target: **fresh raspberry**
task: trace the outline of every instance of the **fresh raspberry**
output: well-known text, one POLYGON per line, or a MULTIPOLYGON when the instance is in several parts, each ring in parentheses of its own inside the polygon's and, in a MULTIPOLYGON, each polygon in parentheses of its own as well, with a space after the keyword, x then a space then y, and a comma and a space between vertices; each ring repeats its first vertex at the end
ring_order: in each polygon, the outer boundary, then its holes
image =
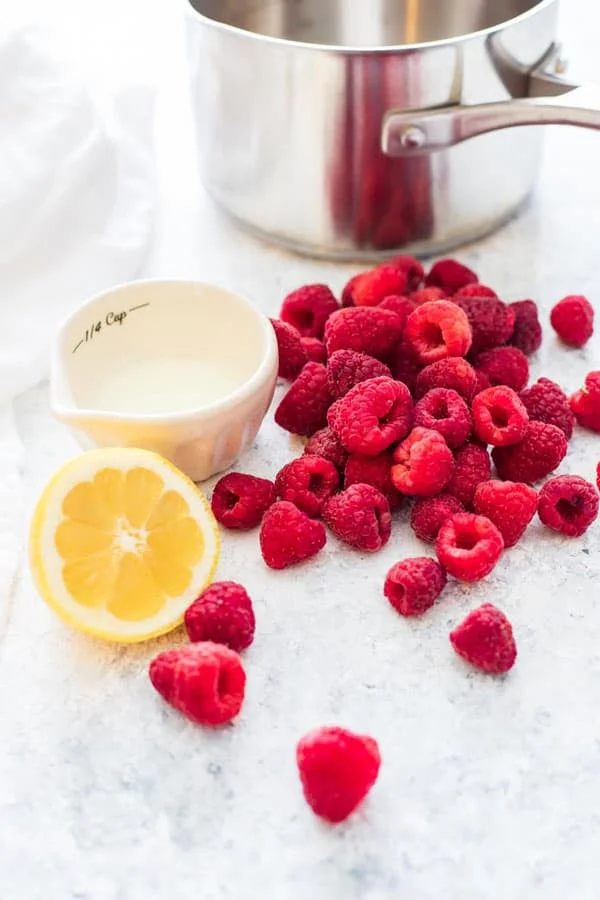
POLYGON ((600 463, 598 463, 596 469, 596 484, 598 488, 599 492, 600 490, 600 463))
POLYGON ((555 425, 563 431, 568 441, 573 434, 574 418, 570 408, 568 398, 558 384, 546 378, 541 378, 534 385, 521 392, 520 397, 529 415, 530 419, 555 425))
POLYGON ((496 298, 498 298, 497 293, 491 288, 485 285, 478 283, 470 283, 460 288, 453 296, 458 297, 496 298))
POLYGON ((411 511, 410 524, 413 531, 418 538, 428 543, 435 543, 441 526, 454 514, 465 511, 461 501, 445 492, 436 496, 417 499, 413 505, 411 511))
POLYGON ((402 335, 404 324, 402 318, 392 311, 378 308, 355 307, 342 309, 333 314, 328 321, 325 330, 325 341, 328 358, 337 350, 349 349, 382 359, 388 358, 402 335))
POLYGON ((270 568, 281 569, 304 561, 316 555, 326 544, 326 532, 322 523, 311 518, 288 501, 278 501, 268 510, 263 519, 260 531, 260 543, 263 559, 270 568))
POLYGON ((313 455, 303 455, 284 466, 277 475, 275 481, 275 489, 279 498, 292 503, 305 513, 312 517, 318 516, 325 502, 338 490, 340 481, 338 472, 333 463, 321 457, 313 455))
POLYGON ((515 317, 514 311, 500 300, 492 297, 471 297, 456 295, 453 300, 465 313, 471 326, 472 336, 471 353, 474 355, 485 350, 505 344, 510 338, 513 332, 515 317))
POLYGON ((302 336, 322 338, 326 322, 332 313, 339 309, 337 300, 328 286, 321 284, 311 284, 302 287, 287 295, 283 301, 280 313, 280 318, 297 329, 302 336))
POLYGON ((357 455, 351 455, 348 459, 345 470, 344 486, 348 487, 353 484, 365 484, 373 486, 385 496, 390 505, 390 509, 395 509, 401 506, 403 498, 394 486, 391 477, 391 468, 393 460, 391 453, 387 452, 372 457, 357 455))
POLYGON ((486 448, 473 442, 465 445, 457 450, 454 455, 455 465, 453 474, 446 487, 447 492, 458 499, 466 508, 470 508, 477 485, 491 478, 491 462, 486 448))
POLYGON ((486 517, 496 526, 502 535, 505 548, 513 547, 520 539, 537 511, 538 501, 537 492, 527 484, 502 481, 491 480, 479 484, 475 492, 473 504, 476 513, 486 517))
POLYGON ((478 439, 485 443, 497 446, 504 446, 517 443, 522 440, 526 432, 529 419, 526 408, 517 395, 511 388, 504 386, 499 386, 483 390, 473 399, 472 408, 474 430, 478 439))
POLYGON ((349 279, 343 289, 341 297, 341 303, 342 307, 350 307, 355 305, 354 296, 354 290, 358 282, 366 272, 361 272, 349 279))
POLYGON ((246 675, 239 655, 233 650, 219 643, 199 642, 162 652, 150 663, 149 676, 153 686, 163 699, 195 723, 210 726, 217 726, 231 721, 240 711, 244 698, 246 675))
POLYGON ((397 267, 383 264, 362 275, 353 287, 354 305, 359 306, 376 306, 387 297, 393 295, 403 295, 408 287, 408 278, 406 273, 397 267))
POLYGON ((413 412, 412 398, 407 387, 403 384, 385 376, 361 382, 351 389, 347 394, 332 405, 328 413, 328 424, 349 452, 370 456, 376 456, 401 439, 408 433, 412 424, 413 412))
POLYGON ((405 384, 411 392, 414 390, 417 378, 423 367, 416 357, 413 350, 402 340, 396 348, 390 362, 392 373, 395 379, 405 384))
POLYGON ((542 328, 539 322, 537 304, 533 301, 528 299, 511 303, 509 307, 515 314, 514 328, 509 343, 519 349, 528 356, 538 350, 542 342, 542 328))
POLYGON ((573 394, 570 399, 570 407, 579 425, 592 431, 600 433, 600 371, 592 371, 585 377, 585 386, 573 394))
POLYGON ((436 302, 440 300, 448 299, 447 293, 439 287, 427 287, 409 294, 409 299, 413 302, 415 306, 419 306, 429 302, 436 302))
POLYGON ((275 412, 274 418, 276 423, 285 430, 294 434, 310 436, 327 424, 327 412, 331 402, 327 382, 327 371, 324 365, 312 362, 308 362, 281 400, 275 412))
POLYGON ((496 447, 492 452, 493 461, 502 480, 530 483, 543 479, 557 468, 565 457, 567 450, 567 442, 563 432, 557 426, 530 420, 525 436, 521 442, 503 447, 496 447))
POLYGON ((594 309, 588 300, 584 296, 572 295, 564 298, 557 303, 551 311, 550 320, 552 326, 563 342, 575 347, 583 347, 593 334, 594 326, 594 309))
POLYGON ((475 396, 483 391, 488 389, 492 386, 487 374, 479 370, 475 370, 477 378, 477 382, 475 392, 475 396))
POLYGON ((593 484, 578 476, 565 475, 549 479, 541 489, 539 499, 539 518, 545 526, 569 537, 580 537, 596 519, 598 515, 599 499, 596 489, 593 484))
POLYGON ((505 673, 511 669, 516 659, 517 651, 511 624, 505 615, 491 604, 486 603, 471 612, 450 634, 450 640, 456 653, 469 663, 485 672, 495 674, 505 673))
POLYGON ((251 599, 243 586, 234 582, 215 582, 205 589, 186 611, 184 619, 186 630, 191 642, 210 641, 227 646, 238 653, 253 642, 255 627, 255 618, 251 599))
POLYGON ((392 258, 387 261, 387 265, 401 270, 406 274, 408 282, 408 290, 412 292, 417 290, 422 283, 425 275, 424 268, 420 261, 414 257, 410 256, 404 256, 400 255, 392 258))
POLYGON ((443 388, 433 388, 415 405, 414 414, 415 425, 436 431, 440 433, 450 448, 457 448, 466 442, 471 433, 472 423, 471 413, 463 398, 454 390, 443 388))
POLYGON ((343 447, 336 435, 327 427, 315 433, 308 441, 304 449, 304 455, 316 455, 328 460, 333 463, 340 472, 344 470, 348 457, 348 453, 343 447))
POLYGON ((390 295, 383 300, 379 305, 379 309, 386 309, 395 313, 401 317, 404 325, 411 312, 413 312, 416 307, 416 305, 409 297, 397 295, 390 295))
POLYGON ((327 357, 324 343, 317 338, 311 337, 301 337, 301 343, 303 348, 309 361, 325 364, 327 357))
POLYGON ((446 573, 436 561, 427 557, 417 557, 398 562, 389 571, 384 582, 384 594, 397 612, 404 616, 420 615, 432 606, 446 585, 446 573))
POLYGON ((420 306, 408 317, 404 333, 405 342, 411 346, 420 362, 426 365, 447 357, 465 356, 471 344, 471 329, 466 315, 451 301, 440 300, 420 306))
POLYGON ((435 286, 440 287, 447 291, 450 295, 454 294, 463 287, 469 284, 478 282, 478 277, 474 272, 464 265, 453 259, 442 259, 435 263, 426 277, 425 282, 426 286, 435 286))
POLYGON ((323 509, 323 519, 332 531, 340 540, 357 549, 370 552, 378 551, 388 542, 391 532, 391 516, 389 503, 382 493, 371 485, 363 484, 354 484, 328 500, 323 509))
POLYGON ((455 391, 468 402, 470 403, 475 393, 477 385, 477 374, 471 365, 465 360, 459 357, 450 357, 431 364, 423 369, 417 377, 415 388, 415 398, 420 399, 429 391, 435 388, 445 388, 455 391))
POLYGON ((476 582, 488 575, 496 565, 502 554, 504 547, 504 542, 501 533, 491 520, 483 516, 465 512, 455 514, 441 526, 436 542, 436 551, 439 561, 449 574, 460 580, 467 582, 476 582))
POLYGON ((355 734, 340 727, 321 727, 307 734, 299 741, 296 751, 296 759, 304 795, 308 804, 316 815, 332 823, 339 823, 348 817, 362 802, 376 781, 381 762, 378 745, 373 738, 355 734))
POLYGON ((242 473, 232 472, 222 477, 215 485, 211 500, 212 512, 219 523, 229 529, 248 530, 258 525, 267 509, 274 503, 276 497, 274 484, 269 480, 242 473))
POLYGON ((368 355, 351 350, 339 350, 332 354, 328 362, 327 370, 329 393, 334 400, 343 397, 353 387, 361 382, 382 376, 392 377, 389 367, 382 362, 368 355))
POLYGON ((394 463, 391 473, 393 484, 401 493, 413 496, 431 496, 439 493, 451 478, 454 468, 454 461, 452 453, 441 435, 436 431, 418 427, 396 448, 393 455, 394 463))
POLYGON ((294 327, 285 322, 275 319, 270 319, 271 323, 274 329, 278 346, 279 358, 278 374, 280 378, 294 379, 299 373, 308 360, 306 350, 303 346, 300 334, 294 327))
POLYGON ((488 378, 492 386, 506 385, 518 393, 525 388, 529 379, 529 366, 526 356, 515 347, 503 346, 484 351, 475 357, 474 364, 476 369, 483 372, 488 378))

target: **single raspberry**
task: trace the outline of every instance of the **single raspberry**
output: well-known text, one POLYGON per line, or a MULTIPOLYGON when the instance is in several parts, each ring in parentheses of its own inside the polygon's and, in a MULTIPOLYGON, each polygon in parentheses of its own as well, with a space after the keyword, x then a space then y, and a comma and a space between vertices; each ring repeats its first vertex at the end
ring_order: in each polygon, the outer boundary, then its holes
POLYGON ((472 408, 474 430, 478 439, 485 443, 497 446, 504 446, 517 443, 522 440, 526 433, 529 419, 527 410, 517 394, 511 388, 504 386, 499 386, 483 390, 473 399, 472 408))
POLYGON ((459 357, 452 357, 440 360, 425 367, 417 376, 415 388, 415 399, 420 399, 429 391, 435 388, 445 388, 455 391, 468 402, 470 403, 475 393, 477 385, 477 374, 471 365, 465 360, 459 357))
POLYGON ((394 487, 391 477, 391 468, 393 460, 391 453, 387 452, 376 456, 351 455, 346 463, 344 485, 348 487, 353 484, 365 484, 373 486, 385 496, 390 505, 390 509, 395 509, 401 506, 404 497, 394 487))
POLYGON ((379 309, 386 309, 391 311, 400 316, 405 324, 407 319, 411 312, 413 312, 416 307, 416 305, 409 297, 397 295, 390 295, 383 300, 379 305, 379 309))
POLYGON ((389 571, 384 582, 384 594, 397 612, 404 616, 412 616, 421 614, 431 607, 442 592, 446 584, 446 573, 436 561, 427 557, 417 557, 398 562, 389 571))
POLYGON ((275 412, 274 418, 276 423, 285 430, 295 434, 309 436, 325 426, 327 422, 327 412, 331 402, 327 382, 327 371, 324 365, 312 362, 308 362, 281 400, 275 412))
POLYGON ((450 634, 450 640, 456 653, 469 663, 485 672, 495 674, 505 673, 511 669, 516 659, 517 651, 511 624, 505 615, 491 604, 486 603, 471 612, 450 634))
POLYGON ((342 397, 358 383, 383 376, 392 377, 389 367, 382 362, 368 355, 351 350, 339 350, 332 354, 328 362, 327 370, 329 393, 334 400, 342 397))
POLYGON ((492 386, 506 385, 518 393, 525 388, 529 379, 529 366, 526 356, 515 347, 503 346, 484 351, 476 356, 474 362, 475 368, 487 376, 492 386))
POLYGON ((206 641, 187 645, 160 653, 150 664, 149 675, 152 684, 163 699, 195 723, 210 726, 217 726, 231 721, 240 711, 244 698, 246 675, 239 655, 233 650, 221 644, 206 641))
POLYGON ((324 343, 317 338, 311 337, 301 337, 301 343, 303 348, 309 361, 325 364, 327 357, 324 343))
POLYGON ((321 522, 311 518, 288 501, 278 501, 268 510, 263 519, 260 531, 260 543, 263 559, 270 568, 281 569, 304 561, 316 555, 326 544, 326 530, 321 522))
POLYGON ((354 305, 359 306, 376 306, 389 295, 403 295, 408 288, 408 275, 402 270, 394 266, 383 264, 362 275, 353 287, 354 305))
POLYGON ((540 520, 549 528, 570 537, 580 537, 598 517, 599 499, 598 494, 593 484, 578 476, 565 475, 549 479, 540 491, 538 512, 540 520))
POLYGON ((471 433, 472 423, 471 413, 463 398, 454 390, 443 388, 434 388, 415 404, 414 419, 415 425, 436 431, 440 433, 450 448, 457 448, 466 442, 471 433))
POLYGON ((385 376, 361 382, 351 389, 347 394, 332 405, 328 413, 328 424, 349 452, 370 456, 376 456, 404 437, 411 428, 413 416, 413 402, 408 388, 403 384, 385 376))
POLYGON ((455 292, 454 296, 457 297, 497 298, 498 298, 497 293, 491 288, 485 285, 478 283, 470 283, 465 285, 455 292))
POLYGON ((406 274, 408 282, 408 290, 412 292, 417 290, 424 280, 425 271, 423 266, 419 260, 411 256, 404 256, 400 255, 392 258, 387 261, 387 265, 401 270, 406 274))
POLYGON ((413 302, 415 306, 419 306, 429 302, 436 302, 440 300, 448 299, 447 293, 439 287, 427 287, 409 294, 409 299, 413 302))
POLYGON ((485 350, 505 344, 510 338, 513 332, 515 319, 515 312, 500 300, 492 297, 472 297, 456 295, 453 300, 465 313, 471 326, 472 336, 471 353, 474 355, 485 350))
POLYGON ((476 489, 473 502, 475 512, 490 519, 502 534, 505 548, 513 547, 520 539, 536 513, 538 505, 538 499, 537 492, 527 484, 502 481, 491 480, 481 483, 476 489))
POLYGON ((316 455, 328 460, 333 463, 340 472, 344 470, 348 457, 348 453, 343 446, 335 434, 327 427, 315 433, 308 441, 304 449, 304 455, 316 455))
POLYGON ((353 307, 346 309, 342 309, 333 314, 328 321, 325 330, 325 342, 328 358, 337 350, 347 349, 354 350, 381 359, 387 359, 402 336, 404 325, 402 318, 392 311, 378 308, 353 307))
POLYGON ((470 508, 477 485, 491 478, 491 463, 487 449, 479 444, 473 442, 465 445, 457 450, 454 455, 455 465, 454 471, 446 487, 447 492, 458 499, 466 508, 470 508))
POLYGON ((269 480, 242 473, 232 472, 222 477, 215 485, 211 500, 211 506, 214 516, 220 524, 230 529, 248 530, 258 525, 267 509, 274 503, 276 497, 274 484, 269 480))
POLYGON ((546 378, 540 378, 535 384, 520 393, 520 397, 529 415, 530 419, 555 425, 563 431, 568 441, 573 434, 574 418, 570 408, 568 398, 558 384, 546 378))
POLYGON ((393 375, 395 379, 405 384, 411 392, 414 390, 419 373, 422 371, 423 367, 416 357, 414 351, 404 341, 400 341, 393 354, 390 363, 393 375))
POLYGON ((594 326, 594 309, 588 300, 584 296, 572 295, 564 298, 557 303, 551 311, 550 320, 552 326, 563 342, 575 347, 583 347, 593 334, 594 326))
POLYGON ((509 343, 519 349, 528 356, 538 350, 542 342, 542 328, 538 316, 538 308, 534 301, 528 299, 511 303, 509 307, 515 314, 514 328, 509 343))
POLYGON ((300 334, 294 327, 285 322, 275 319, 270 319, 271 323, 274 329, 278 346, 279 358, 278 373, 279 377, 287 379, 294 379, 299 373, 308 360, 306 350, 303 346, 300 334))
POLYGON ((557 468, 565 457, 567 450, 567 442, 563 432, 557 426, 530 420, 523 441, 504 447, 496 447, 492 452, 493 461, 502 480, 530 483, 543 479, 557 468))
POLYGON ((579 425, 592 431, 600 433, 600 371, 592 371, 585 377, 585 386, 573 394, 570 399, 570 407, 579 425))
POLYGON ((476 371, 477 381, 475 392, 475 396, 483 391, 488 389, 492 386, 487 374, 479 370, 474 370, 476 371))
POLYGON ((466 512, 455 514, 441 526, 436 542, 436 551, 439 561, 449 574, 462 581, 471 582, 479 581, 490 573, 502 555, 504 544, 501 532, 489 519, 483 516, 466 512))
POLYGON ((207 641, 225 645, 237 652, 247 648, 253 642, 255 627, 255 618, 251 599, 243 586, 235 582, 215 582, 204 590, 185 612, 184 622, 187 633, 192 642, 207 641))
POLYGON ((363 484, 354 484, 328 500, 323 509, 323 519, 335 535, 342 541, 359 550, 371 552, 377 551, 388 542, 391 532, 391 516, 389 503, 382 493, 371 485, 363 484))
POLYGON ((381 762, 378 745, 373 738, 355 734, 340 727, 321 727, 307 734, 299 741, 296 751, 296 759, 305 799, 315 814, 331 823, 339 823, 348 817, 362 802, 376 781, 381 762))
POLYGON ((292 503, 304 512, 313 517, 319 515, 324 503, 338 490, 340 481, 338 472, 333 463, 321 457, 313 455, 303 455, 284 466, 277 475, 275 481, 275 489, 279 498, 292 503))
POLYGON ((365 273, 362 272, 350 278, 342 290, 341 301, 341 305, 343 308, 354 306, 354 289, 359 280, 365 273))
POLYGON ((464 510, 462 503, 456 498, 446 493, 442 493, 436 496, 417 499, 413 505, 411 511, 410 524, 413 531, 418 538, 428 543, 435 543, 441 526, 453 515, 464 510))
POLYGON ((453 259, 442 259, 435 263, 426 277, 425 282, 426 286, 435 286, 443 288, 450 294, 454 294, 461 288, 469 284, 478 282, 478 277, 474 272, 464 265, 453 259))
POLYGON ((442 436, 436 431, 418 427, 396 448, 393 455, 394 463, 391 473, 393 484, 403 494, 414 496, 431 496, 439 493, 451 478, 454 468, 454 461, 452 453, 442 436))
POLYGON ((328 286, 321 284, 311 284, 302 287, 287 295, 283 301, 280 313, 280 318, 297 329, 301 336, 322 338, 326 322, 332 313, 339 309, 338 302, 328 286))
POLYGON ((596 484, 598 488, 599 492, 600 490, 600 463, 598 463, 596 469, 596 484))
POLYGON ((451 301, 440 300, 420 306, 408 317, 404 333, 405 342, 411 346, 420 362, 426 365, 447 357, 465 356, 471 344, 471 329, 466 315, 451 301))

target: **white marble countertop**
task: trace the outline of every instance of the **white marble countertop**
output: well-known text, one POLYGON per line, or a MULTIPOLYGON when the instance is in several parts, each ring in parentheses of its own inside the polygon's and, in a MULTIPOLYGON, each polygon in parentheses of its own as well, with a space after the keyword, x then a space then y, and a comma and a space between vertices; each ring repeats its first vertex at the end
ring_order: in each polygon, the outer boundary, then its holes
MULTIPOLYGON (((437 606, 418 622, 396 617, 382 596, 383 576, 394 560, 423 551, 400 514, 388 547, 371 558, 345 550, 332 538, 319 558, 301 568, 271 573, 259 557, 256 533, 225 537, 219 577, 243 580, 256 604, 257 638, 245 657, 248 676, 247 701, 235 726, 212 732, 195 727, 163 704, 147 683, 147 664, 156 652, 183 640, 178 634, 141 647, 120 648, 92 641, 67 630, 37 598, 24 564, 0 642, 0 891, 5 900, 375 900, 402 897, 412 900, 591 900, 597 898, 600 785, 600 524, 578 541, 561 540, 536 525, 483 584, 471 588, 452 583, 437 606), (340 828, 330 829, 313 817, 302 798, 294 763, 295 742, 307 729, 334 722, 377 737, 384 758, 380 779, 360 813, 340 828), (518 663, 507 679, 493 680, 468 670, 452 653, 447 633, 472 607, 488 600, 504 609, 513 622, 519 649, 518 663)), ((243 290, 272 315, 285 292, 307 281, 328 281, 338 290, 351 272, 347 268, 303 261, 260 246, 229 228, 206 201, 195 180, 193 150, 186 141, 186 108, 179 95, 184 73, 176 27, 166 28, 167 10, 159 3, 147 15, 170 48, 161 104, 162 213, 147 274, 197 276, 243 290)), ((534 297, 545 311, 565 293, 582 292, 599 301, 600 182, 597 165, 600 135, 567 129, 549 131, 546 158, 535 200, 517 222, 459 255, 507 300, 534 297)), ((51 472, 74 450, 69 435, 48 416, 46 388, 42 386, 19 399, 16 416, 25 445, 28 510, 51 472)), ((572 391, 600 358, 600 331, 582 352, 559 348, 547 326, 544 345, 534 362, 532 376, 551 375, 572 391)), ((240 466, 269 477, 294 454, 294 444, 268 419, 252 451, 240 466)), ((597 52, 591 42, 591 0, 572 0, 565 21, 587 74, 593 77, 597 52)), ((562 470, 592 477, 600 452, 600 438, 577 432, 562 470)))

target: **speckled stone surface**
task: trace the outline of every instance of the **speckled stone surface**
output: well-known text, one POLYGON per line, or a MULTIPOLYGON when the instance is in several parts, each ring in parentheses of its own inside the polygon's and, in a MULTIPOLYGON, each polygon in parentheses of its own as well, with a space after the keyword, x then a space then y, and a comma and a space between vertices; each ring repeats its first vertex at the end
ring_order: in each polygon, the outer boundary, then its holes
MULTIPOLYGON (((258 533, 225 537, 219 577, 242 580, 255 600, 257 639, 245 656, 248 679, 247 701, 236 725, 212 732, 193 726, 161 702, 149 685, 145 670, 154 653, 184 640, 178 633, 150 645, 123 649, 98 643, 68 631, 37 598, 24 563, 0 643, 0 894, 7 900, 381 900, 400 897, 416 900, 595 900, 598 896, 600 812, 600 524, 579 540, 560 539, 536 524, 481 586, 450 584, 441 601, 420 621, 406 621, 395 615, 382 596, 383 575, 396 559, 424 552, 399 513, 387 548, 371 557, 343 549, 332 537, 316 561, 286 572, 269 572, 258 554, 258 533), (339 828, 328 828, 313 817, 302 799, 294 763, 295 742, 307 729, 333 722, 376 736, 384 758, 380 778, 361 812, 339 828), (512 620, 520 652, 516 666, 506 678, 494 679, 472 672, 452 654, 447 633, 470 609, 483 602, 496 603, 512 620)), ((545 342, 533 365, 533 377, 546 373, 572 391, 600 360, 600 333, 580 352, 559 347, 547 324, 547 309, 565 293, 581 292, 600 300, 600 135, 550 129, 538 193, 523 215, 495 236, 459 254, 508 300, 535 297, 544 309, 545 342)), ((339 290, 353 269, 303 261, 263 247, 232 230, 208 204, 193 179, 193 153, 179 138, 185 125, 185 106, 173 102, 167 90, 162 114, 163 216, 147 274, 197 276, 245 291, 271 315, 285 292, 308 280, 326 281, 339 290)), ((76 449, 68 434, 48 416, 45 386, 23 396, 17 407, 19 429, 25 442, 28 509, 52 471, 76 449)), ((276 427, 270 414, 252 451, 241 462, 241 468, 270 477, 299 447, 276 427)), ((582 55, 584 73, 593 77, 598 54, 590 38, 598 21, 592 2, 572 1, 565 23, 582 55)), ((592 478, 600 453, 600 438, 577 432, 562 470, 592 478)), ((169 91, 183 78, 183 63, 174 56, 169 91)))

